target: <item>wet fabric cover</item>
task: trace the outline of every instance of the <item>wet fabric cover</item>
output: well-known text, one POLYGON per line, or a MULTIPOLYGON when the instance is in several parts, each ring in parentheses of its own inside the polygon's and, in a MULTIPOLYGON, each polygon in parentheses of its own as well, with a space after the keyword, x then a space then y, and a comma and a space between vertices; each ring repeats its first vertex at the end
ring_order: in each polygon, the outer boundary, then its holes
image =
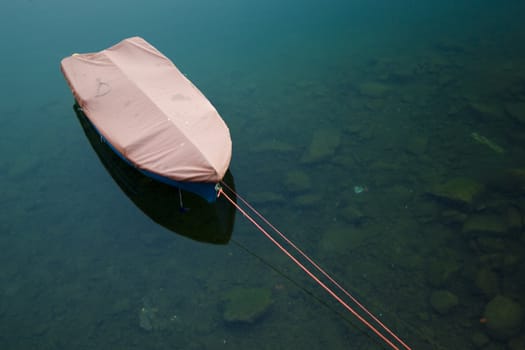
POLYGON ((142 38, 134 37, 125 40, 105 50, 95 53, 77 54, 64 58, 61 63, 61 69, 79 105, 98 131, 121 155, 138 168, 178 181, 205 182, 217 182, 221 180, 228 169, 231 157, 231 140, 228 128, 214 107, 207 99, 177 68, 169 59, 142 38))

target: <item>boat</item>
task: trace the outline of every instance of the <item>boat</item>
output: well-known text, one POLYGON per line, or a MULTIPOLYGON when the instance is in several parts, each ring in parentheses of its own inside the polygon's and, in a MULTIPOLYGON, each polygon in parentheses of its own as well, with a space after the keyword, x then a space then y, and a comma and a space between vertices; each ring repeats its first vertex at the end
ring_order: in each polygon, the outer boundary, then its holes
POLYGON ((119 157, 148 177, 171 186, 197 194, 210 202, 215 202, 222 181, 229 167, 232 151, 232 143, 228 127, 215 108, 199 89, 177 68, 173 62, 143 38, 132 37, 123 40, 115 45, 98 52, 71 55, 61 60, 61 70, 72 92, 78 106, 100 136, 119 157))
MULTIPOLYGON (((158 224, 172 232, 190 239, 201 242, 215 244, 228 244, 232 234, 235 218, 235 208, 222 196, 213 202, 209 202, 197 194, 183 190, 148 177, 117 155, 102 138, 76 102, 73 108, 88 140, 101 162, 113 179, 125 194, 145 215, 158 224)), ((223 182, 228 188, 235 189, 234 177, 229 169, 224 176, 223 182)))

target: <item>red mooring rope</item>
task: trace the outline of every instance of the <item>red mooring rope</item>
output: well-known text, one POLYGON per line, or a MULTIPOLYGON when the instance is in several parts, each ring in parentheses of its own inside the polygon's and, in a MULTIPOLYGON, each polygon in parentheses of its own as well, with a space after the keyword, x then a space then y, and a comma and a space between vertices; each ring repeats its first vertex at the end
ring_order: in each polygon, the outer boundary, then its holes
MULTIPOLYGON (((324 283, 312 272, 285 248, 254 219, 229 196, 225 193, 223 189, 219 187, 218 196, 222 195, 247 219, 275 245, 309 276, 337 301, 380 338, 393 349, 399 350, 399 347, 390 339, 389 339, 354 309, 350 306, 329 287, 324 283)), ((230 187, 222 181, 221 184, 234 194, 238 198, 258 217, 283 239, 320 272, 375 322, 400 344, 407 350, 411 350, 411 348, 383 323, 376 317, 361 303, 344 288, 311 258, 272 224, 260 213, 251 205, 230 187)))

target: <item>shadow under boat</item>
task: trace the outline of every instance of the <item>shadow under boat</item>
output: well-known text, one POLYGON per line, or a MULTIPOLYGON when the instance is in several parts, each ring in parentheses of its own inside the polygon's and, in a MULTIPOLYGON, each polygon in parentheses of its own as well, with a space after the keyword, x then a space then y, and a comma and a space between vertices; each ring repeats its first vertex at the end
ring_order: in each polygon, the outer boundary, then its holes
MULTIPOLYGON (((125 194, 133 201, 136 206, 155 222, 171 231, 197 241, 218 244, 228 244, 233 230, 235 215, 235 209, 222 195, 215 202, 211 203, 196 194, 157 181, 143 174, 116 154, 100 135, 79 106, 75 103, 73 108, 82 127, 91 145, 106 169, 125 194)), ((228 170, 223 180, 230 188, 235 189, 233 174, 228 170)))

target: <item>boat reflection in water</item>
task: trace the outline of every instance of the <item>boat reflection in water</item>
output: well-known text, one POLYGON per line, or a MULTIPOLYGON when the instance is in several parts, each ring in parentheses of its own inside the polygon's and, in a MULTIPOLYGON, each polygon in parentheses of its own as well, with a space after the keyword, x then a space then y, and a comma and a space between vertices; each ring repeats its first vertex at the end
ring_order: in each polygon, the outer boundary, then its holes
MULTIPOLYGON (((88 139, 99 158, 112 177, 128 197, 151 219, 162 226, 176 233, 198 241, 216 244, 228 244, 234 227, 235 208, 224 198, 220 196, 215 202, 211 203, 197 195, 157 181, 146 176, 119 157, 103 139, 76 103, 73 108, 88 139)), ((228 170, 223 180, 230 188, 235 189, 233 175, 228 170)))

